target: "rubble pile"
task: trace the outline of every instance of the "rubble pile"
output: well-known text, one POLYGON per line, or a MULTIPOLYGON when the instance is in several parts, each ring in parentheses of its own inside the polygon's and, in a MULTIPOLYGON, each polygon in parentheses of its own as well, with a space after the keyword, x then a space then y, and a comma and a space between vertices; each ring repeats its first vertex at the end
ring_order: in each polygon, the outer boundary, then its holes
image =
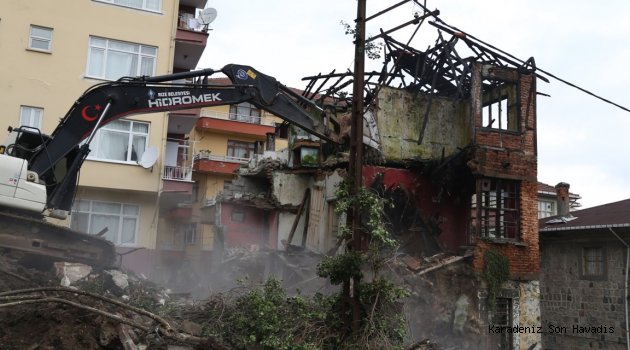
MULTIPOLYGON (((117 269, 96 270, 86 265, 71 263, 56 263, 46 268, 39 266, 35 267, 7 256, 0 256, 0 342, 2 349, 228 349, 248 349, 226 335, 234 319, 233 311, 238 309, 245 298, 257 294, 247 294, 271 280, 281 281, 284 298, 281 303, 308 299, 307 295, 333 295, 336 290, 316 275, 317 264, 321 259, 320 255, 292 246, 286 251, 232 249, 226 251, 221 269, 222 279, 214 281, 215 289, 205 298, 196 301, 178 298, 144 279, 117 269)), ((471 276, 466 264, 461 263, 464 257, 439 254, 425 259, 403 254, 387 263, 388 278, 410 290, 411 296, 405 300, 406 315, 411 333, 409 339, 425 339, 409 345, 407 349, 425 350, 474 348, 474 341, 470 340, 470 334, 478 334, 473 309, 471 276)), ((241 337, 236 332, 233 338, 241 337)))
POLYGON ((201 331, 190 324, 174 318, 172 311, 186 302, 173 299, 164 291, 147 281, 118 270, 95 271, 89 266, 71 263, 56 263, 48 269, 30 267, 12 257, 2 255, 0 259, 0 342, 2 349, 126 349, 230 349, 213 338, 201 338, 201 331))

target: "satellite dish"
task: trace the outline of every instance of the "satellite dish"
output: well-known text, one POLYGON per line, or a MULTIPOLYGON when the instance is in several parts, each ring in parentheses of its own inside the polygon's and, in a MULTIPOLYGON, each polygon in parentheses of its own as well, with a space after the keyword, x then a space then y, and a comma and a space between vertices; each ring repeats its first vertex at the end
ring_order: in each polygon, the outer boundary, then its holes
POLYGON ((156 162, 158 158, 159 154, 158 149, 155 147, 148 147, 142 155, 140 160, 137 163, 144 168, 147 169, 151 168, 156 162))
POLYGON ((217 15, 217 10, 213 8, 206 8, 200 12, 198 20, 201 24, 206 25, 207 25, 211 23, 216 19, 217 15))

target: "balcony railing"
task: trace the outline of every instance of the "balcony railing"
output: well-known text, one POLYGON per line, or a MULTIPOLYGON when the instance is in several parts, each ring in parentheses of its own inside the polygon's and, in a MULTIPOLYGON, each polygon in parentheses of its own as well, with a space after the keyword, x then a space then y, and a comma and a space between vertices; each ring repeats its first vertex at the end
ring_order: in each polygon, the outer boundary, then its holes
POLYGON ((170 166, 165 166, 164 169, 163 180, 187 181, 192 181, 192 167, 170 166))
POLYGON ((245 164, 249 162, 250 158, 244 158, 229 156, 220 156, 212 155, 208 153, 200 153, 194 156, 194 161, 205 160, 210 160, 223 162, 227 162, 245 164))
POLYGON ((208 117, 218 119, 230 120, 235 121, 268 126, 275 126, 275 123, 273 121, 265 120, 265 118, 253 116, 236 114, 234 113, 228 113, 219 111, 211 110, 203 110, 201 117, 208 117))
POLYGON ((194 14, 188 13, 180 13, 178 17, 178 29, 182 29, 187 30, 201 32, 207 32, 208 28, 207 25, 202 24, 195 18, 194 14))

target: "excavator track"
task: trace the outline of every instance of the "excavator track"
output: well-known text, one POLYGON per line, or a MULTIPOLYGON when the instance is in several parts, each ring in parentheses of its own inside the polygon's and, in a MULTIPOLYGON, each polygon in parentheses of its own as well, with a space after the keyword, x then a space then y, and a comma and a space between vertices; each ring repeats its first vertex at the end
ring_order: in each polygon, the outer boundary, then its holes
POLYGON ((6 249, 12 251, 36 256, 53 261, 77 262, 87 264, 99 268, 109 267, 114 263, 116 255, 114 244, 100 237, 76 231, 35 218, 12 213, 0 212, 0 249, 6 249))

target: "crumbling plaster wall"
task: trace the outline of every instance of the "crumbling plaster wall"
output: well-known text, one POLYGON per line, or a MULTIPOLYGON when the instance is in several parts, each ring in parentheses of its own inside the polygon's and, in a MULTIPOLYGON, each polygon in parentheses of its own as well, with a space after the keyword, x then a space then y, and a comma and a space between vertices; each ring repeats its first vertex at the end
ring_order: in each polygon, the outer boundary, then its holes
POLYGON ((280 205, 288 205, 299 206, 302 201, 304 195, 304 191, 311 186, 313 180, 311 175, 307 174, 299 174, 288 172, 274 171, 272 175, 272 195, 279 201, 280 205))
POLYGON ((395 89, 383 86, 378 93, 378 105, 375 116, 385 159, 389 161, 404 161, 412 159, 438 159, 455 154, 463 147, 469 144, 471 135, 471 125, 468 111, 469 102, 465 100, 458 100, 395 89), (422 142, 417 144, 425 121, 425 117, 428 118, 422 138, 422 142), (427 107, 429 107, 429 111, 427 115, 427 107))
MULTIPOLYGON (((309 221, 307 231, 306 248, 315 252, 324 253, 335 246, 338 221, 333 209, 336 198, 335 193, 338 184, 344 180, 345 169, 336 169, 331 172, 310 174, 283 173, 275 172, 273 176, 274 187, 273 192, 281 205, 299 206, 303 199, 305 190, 310 188, 310 197, 308 209, 309 213, 309 221)), ((282 211, 278 217, 278 247, 284 247, 283 241, 287 240, 296 217, 296 213, 292 211, 282 211)), ((303 239, 306 210, 299 219, 291 244, 300 245, 303 239)))

